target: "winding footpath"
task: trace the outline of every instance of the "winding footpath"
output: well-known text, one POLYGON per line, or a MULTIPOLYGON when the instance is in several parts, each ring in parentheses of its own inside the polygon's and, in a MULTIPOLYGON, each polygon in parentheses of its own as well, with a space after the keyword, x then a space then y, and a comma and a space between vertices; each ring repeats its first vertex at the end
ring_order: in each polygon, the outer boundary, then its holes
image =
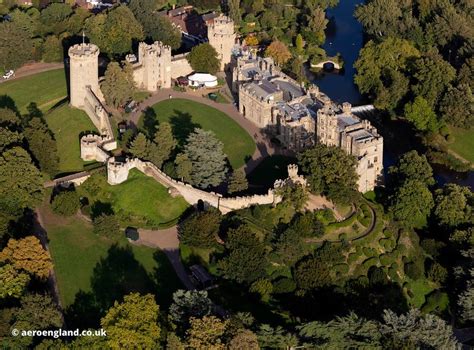
POLYGON ((131 114, 129 119, 132 124, 137 126, 140 118, 145 110, 159 102, 173 98, 180 98, 194 101, 214 108, 224 113, 240 125, 253 138, 256 145, 256 149, 250 160, 244 165, 244 169, 247 175, 254 170, 259 163, 265 158, 274 154, 288 154, 271 143, 269 137, 262 132, 260 128, 241 115, 236 107, 232 103, 226 104, 215 102, 207 98, 192 93, 184 92, 179 92, 172 89, 163 89, 154 94, 140 104, 139 109, 131 114))

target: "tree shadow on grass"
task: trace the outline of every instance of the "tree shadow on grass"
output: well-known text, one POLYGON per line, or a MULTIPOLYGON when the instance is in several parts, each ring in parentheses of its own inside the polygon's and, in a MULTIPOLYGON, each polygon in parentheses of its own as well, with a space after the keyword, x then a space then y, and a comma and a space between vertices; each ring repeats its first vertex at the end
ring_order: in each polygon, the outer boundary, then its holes
POLYGON ((151 278, 155 284, 155 292, 158 297, 160 307, 164 308, 168 308, 172 303, 172 295, 176 290, 184 288, 176 274, 171 264, 166 255, 163 251, 158 250, 153 254, 153 258, 156 263, 157 267, 154 268, 151 278))
POLYGON ((158 127, 158 122, 156 113, 154 109, 150 107, 148 107, 144 110, 143 119, 143 128, 149 139, 153 139, 158 127))
POLYGON ((10 96, 6 95, 0 95, 0 108, 6 108, 11 110, 15 112, 16 114, 20 114, 15 102, 10 96))
POLYGON ((65 313, 66 322, 69 328, 79 328, 83 329, 92 328, 96 328, 100 325, 100 320, 115 301, 122 301, 123 297, 133 292, 137 292, 141 294, 154 293, 156 289, 155 283, 151 279, 144 267, 137 261, 130 246, 121 246, 114 244, 109 249, 106 257, 101 259, 95 266, 91 280, 91 292, 80 291, 76 294, 74 303, 68 307, 65 313))
POLYGON ((191 114, 179 111, 180 110, 174 110, 174 115, 170 117, 169 121, 171 125, 173 134, 181 148, 184 145, 189 134, 193 132, 195 128, 201 128, 200 124, 193 122, 191 114))
POLYGON ((91 207, 91 218, 94 219, 99 216, 103 214, 106 215, 113 215, 114 213, 111 203, 105 202, 98 200, 93 203, 91 207))

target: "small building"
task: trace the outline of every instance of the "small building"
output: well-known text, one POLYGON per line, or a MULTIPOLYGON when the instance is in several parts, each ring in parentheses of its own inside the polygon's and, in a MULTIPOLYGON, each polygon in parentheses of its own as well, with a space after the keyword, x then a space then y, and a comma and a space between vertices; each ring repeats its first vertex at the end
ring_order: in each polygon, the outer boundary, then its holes
POLYGON ((213 279, 212 277, 203 266, 199 265, 192 265, 191 267, 190 265, 191 274, 193 278, 197 283, 199 287, 204 289, 205 288, 211 287, 213 283, 213 279))
POLYGON ((215 87, 218 85, 218 81, 216 76, 210 74, 204 73, 197 73, 193 74, 188 77, 189 85, 189 86, 194 87, 203 87, 210 88, 215 87))

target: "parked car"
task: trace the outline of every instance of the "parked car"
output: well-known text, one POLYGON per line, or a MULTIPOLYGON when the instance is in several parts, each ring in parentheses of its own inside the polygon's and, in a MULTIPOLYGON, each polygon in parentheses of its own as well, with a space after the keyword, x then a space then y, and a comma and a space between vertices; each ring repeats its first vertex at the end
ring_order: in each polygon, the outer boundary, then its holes
POLYGON ((10 70, 6 72, 5 73, 2 77, 2 78, 6 80, 9 79, 14 76, 14 71, 12 70, 10 70))
POLYGON ((133 101, 128 102, 125 107, 125 111, 126 113, 130 113, 134 112, 138 110, 138 105, 136 101, 132 100, 133 101))

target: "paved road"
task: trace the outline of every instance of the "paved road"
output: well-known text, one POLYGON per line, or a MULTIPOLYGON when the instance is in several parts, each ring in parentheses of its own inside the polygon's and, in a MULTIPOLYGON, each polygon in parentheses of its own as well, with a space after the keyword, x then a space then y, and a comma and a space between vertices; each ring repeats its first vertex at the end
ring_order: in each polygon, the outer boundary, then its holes
POLYGON ((170 228, 162 230, 155 230, 139 229, 139 240, 133 243, 161 249, 166 254, 179 278, 185 287, 189 290, 193 290, 195 288, 188 275, 181 261, 179 251, 179 241, 176 225, 170 228))
POLYGON ((218 103, 211 100, 195 94, 184 92, 178 92, 171 89, 163 89, 154 94, 140 104, 140 109, 130 115, 130 120, 134 125, 138 125, 139 120, 144 110, 161 101, 169 99, 170 95, 174 98, 180 98, 192 100, 212 107, 226 114, 235 121, 253 137, 256 144, 256 149, 251 158, 244 167, 245 172, 248 174, 266 157, 273 154, 283 154, 284 152, 273 145, 268 137, 262 133, 260 128, 247 119, 242 116, 234 105, 218 103))
POLYGON ((7 80, 3 80, 0 75, 0 83, 17 79, 27 76, 51 70, 59 69, 64 67, 64 63, 50 63, 36 62, 34 63, 26 64, 15 71, 15 76, 7 80))

